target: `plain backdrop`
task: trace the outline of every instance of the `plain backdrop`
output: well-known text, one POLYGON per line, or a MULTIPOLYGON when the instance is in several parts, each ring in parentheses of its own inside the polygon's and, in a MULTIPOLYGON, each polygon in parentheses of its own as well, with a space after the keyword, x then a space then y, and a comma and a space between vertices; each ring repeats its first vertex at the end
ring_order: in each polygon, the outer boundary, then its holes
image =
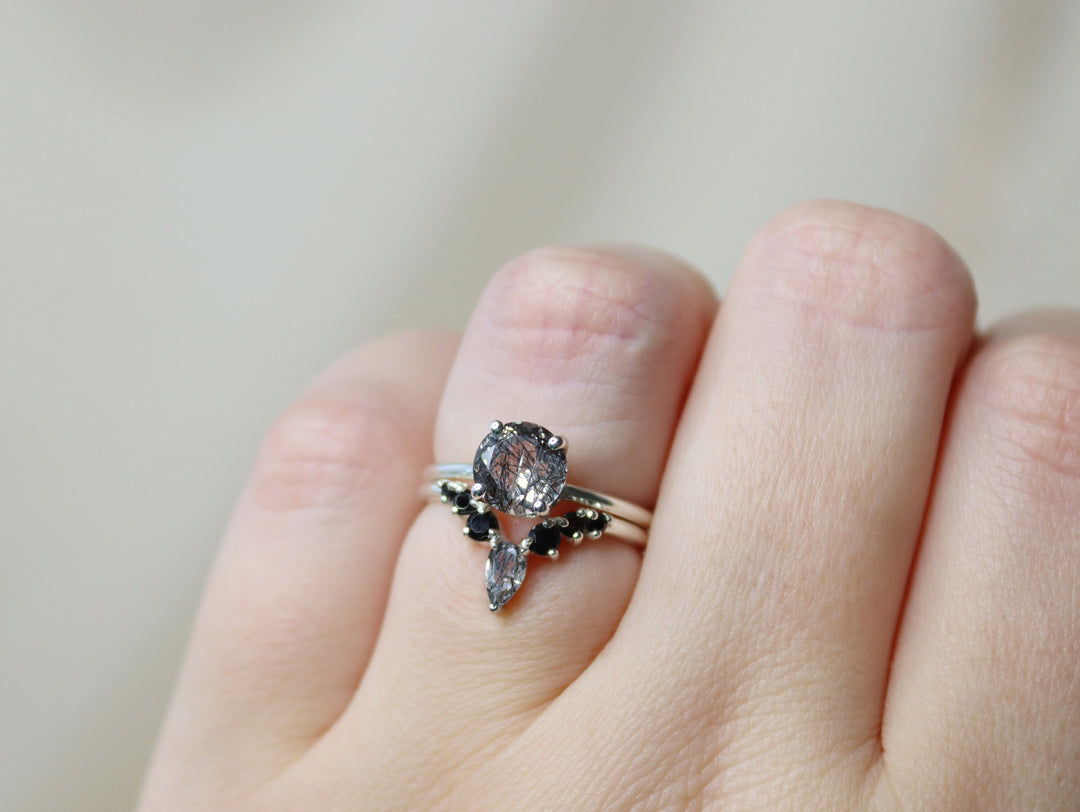
POLYGON ((507 259, 538 244, 616 240, 648 243, 680 253, 724 287, 747 239, 766 218, 803 198, 840 197, 892 208, 933 224, 961 251, 978 279, 983 326, 1014 308, 1080 304, 1080 5, 1067 0, 608 2, 366 2, 351 0, 0 0, 0 756, 0 808, 7 810, 122 809, 131 805, 169 694, 205 575, 232 502, 268 422, 321 366, 360 340, 408 325, 462 326, 484 281, 507 259))

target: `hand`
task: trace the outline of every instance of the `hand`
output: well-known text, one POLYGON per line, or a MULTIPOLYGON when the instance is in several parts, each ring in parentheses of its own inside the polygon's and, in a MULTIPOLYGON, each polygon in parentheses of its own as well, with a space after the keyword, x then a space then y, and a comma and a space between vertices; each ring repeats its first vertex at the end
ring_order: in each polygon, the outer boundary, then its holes
POLYGON ((325 372, 271 430, 236 512, 209 582, 180 681, 143 792, 144 809, 986 809, 1060 809, 1078 804, 1080 789, 1080 312, 1019 317, 973 340, 974 291, 962 262, 933 231, 891 214, 845 204, 816 202, 781 215, 753 239, 720 311, 705 280, 672 258, 644 250, 545 249, 513 261, 487 288, 460 344, 450 335, 414 332, 366 345, 325 372), (492 419, 537 421, 567 437, 571 482, 656 508, 646 552, 609 536, 567 548, 559 560, 531 563, 521 592, 499 613, 488 612, 483 576, 487 547, 467 540, 446 505, 418 503, 422 469, 433 460, 468 462, 492 419))

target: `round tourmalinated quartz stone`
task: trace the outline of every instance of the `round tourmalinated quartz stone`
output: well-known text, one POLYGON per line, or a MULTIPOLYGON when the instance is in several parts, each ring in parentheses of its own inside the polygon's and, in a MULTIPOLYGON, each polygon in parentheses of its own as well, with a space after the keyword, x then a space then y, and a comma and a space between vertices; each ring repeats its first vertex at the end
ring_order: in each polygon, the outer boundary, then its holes
POLYGON ((474 480, 485 488, 484 499, 490 506, 513 516, 532 517, 546 514, 557 502, 566 483, 567 469, 565 449, 552 449, 548 442, 553 434, 543 427, 529 422, 506 423, 488 434, 478 447, 473 466, 474 480))

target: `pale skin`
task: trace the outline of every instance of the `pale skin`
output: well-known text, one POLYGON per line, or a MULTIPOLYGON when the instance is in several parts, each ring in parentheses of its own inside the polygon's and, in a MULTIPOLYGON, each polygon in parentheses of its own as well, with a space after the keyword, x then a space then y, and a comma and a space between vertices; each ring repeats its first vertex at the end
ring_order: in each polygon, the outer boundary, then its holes
POLYGON ((750 244, 721 307, 703 277, 670 256, 637 248, 562 248, 537 250, 510 263, 488 285, 464 334, 408 333, 367 344, 325 371, 270 430, 228 530, 204 596, 184 666, 142 793, 144 810, 199 809, 768 809, 1063 809, 1080 807, 1080 312, 1028 314, 974 334, 975 292, 962 261, 932 230, 891 213, 820 201, 799 206, 772 220, 750 244), (468 461, 492 419, 537 421, 567 438, 571 481, 656 508, 645 554, 609 536, 563 550, 558 561, 533 561, 521 591, 497 615, 488 611, 483 576, 486 547, 461 536, 461 518, 416 496, 422 470, 430 461, 468 461))

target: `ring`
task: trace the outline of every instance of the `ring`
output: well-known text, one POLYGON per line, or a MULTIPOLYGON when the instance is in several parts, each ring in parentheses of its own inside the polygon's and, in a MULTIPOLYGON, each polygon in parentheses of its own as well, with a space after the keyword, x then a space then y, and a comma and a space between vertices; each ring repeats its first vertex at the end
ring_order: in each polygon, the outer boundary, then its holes
POLYGON ((463 532, 467 537, 491 545, 484 574, 491 612, 500 610, 523 584, 529 554, 556 559, 564 539, 576 544, 608 533, 643 549, 652 517, 651 512, 633 503, 567 483, 566 439, 535 423, 494 421, 479 446, 472 465, 460 463, 433 465, 426 468, 422 496, 448 504, 453 513, 467 518, 463 532), (512 543, 502 533, 496 511, 514 517, 540 519, 520 543, 512 543), (569 511, 554 512, 569 502, 569 511))

